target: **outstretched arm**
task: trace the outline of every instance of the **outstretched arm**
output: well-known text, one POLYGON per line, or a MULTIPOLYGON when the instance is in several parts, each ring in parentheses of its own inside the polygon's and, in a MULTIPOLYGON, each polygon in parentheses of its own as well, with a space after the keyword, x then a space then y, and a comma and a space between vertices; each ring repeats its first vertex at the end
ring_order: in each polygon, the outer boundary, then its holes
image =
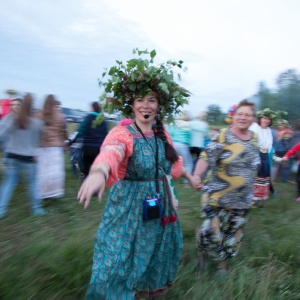
POLYGON ((79 203, 84 203, 84 208, 87 208, 90 202, 92 196, 96 193, 98 193, 97 196, 98 199, 101 200, 105 187, 105 184, 108 177, 109 172, 109 168, 110 169, 108 164, 103 163, 91 169, 91 170, 88 176, 84 181, 79 190, 78 195, 79 203))

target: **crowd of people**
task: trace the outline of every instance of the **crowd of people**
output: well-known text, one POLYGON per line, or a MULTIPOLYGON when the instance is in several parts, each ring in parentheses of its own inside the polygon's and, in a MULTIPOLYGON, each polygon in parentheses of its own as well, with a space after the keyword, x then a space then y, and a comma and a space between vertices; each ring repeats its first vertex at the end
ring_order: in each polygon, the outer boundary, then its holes
MULTIPOLYGON (((105 187, 110 187, 110 191, 95 240, 91 279, 86 294, 86 299, 139 299, 143 297, 153 298, 166 292, 174 282, 182 254, 183 240, 178 212, 178 201, 172 180, 182 177, 183 183, 201 193, 202 224, 196 235, 199 252, 199 271, 203 271, 209 258, 217 262, 217 273, 225 277, 228 271, 228 260, 237 255, 251 208, 256 207, 264 208, 270 192, 275 194, 276 188, 273 183, 279 176, 284 183, 288 180, 292 164, 292 157, 300 151, 300 122, 293 133, 286 120, 279 119, 279 114, 267 108, 256 112, 255 105, 247 100, 243 100, 235 106, 230 127, 210 131, 206 113, 200 113, 194 120, 185 112, 176 118, 171 126, 166 124, 166 119, 174 114, 177 107, 182 106, 191 93, 175 83, 171 69, 182 64, 152 66, 149 73, 149 61, 145 61, 143 75, 136 78, 135 90, 128 87, 137 69, 130 63, 123 74, 118 68, 111 68, 111 79, 105 89, 113 95, 106 98, 107 104, 122 111, 126 119, 109 131, 105 121, 97 122, 101 113, 99 102, 92 102, 90 111, 78 128, 78 134, 72 141, 81 140, 80 155, 84 179, 78 192, 78 201, 87 208, 94 194, 101 200, 105 187), (169 76, 156 76, 167 70, 169 76), (279 126, 277 130, 272 129, 275 125, 279 126), (119 81, 113 83, 119 75, 119 81)), ((34 217, 48 214, 43 208, 43 199, 64 197, 64 150, 69 144, 69 134, 66 122, 60 110, 60 104, 53 95, 47 95, 42 111, 32 114, 33 97, 28 94, 11 102, 11 112, 2 119, 0 125, 0 136, 4 142, 3 153, 4 171, 0 188, 0 218, 5 218, 12 194, 20 179, 21 171, 25 170, 29 197, 34 217)), ((300 158, 297 173, 297 201, 300 201, 300 158)))
MULTIPOLYGON (((27 94, 22 98, 18 98, 10 100, 10 110, 6 109, 6 113, 1 120, 0 127, 0 138, 2 142, 2 149, 3 155, 2 162, 4 167, 3 170, 2 182, 0 186, 0 220, 6 216, 11 198, 16 187, 20 181, 22 172, 25 172, 27 182, 28 194, 31 204, 32 216, 42 216, 48 213, 43 207, 43 200, 59 199, 63 197, 65 193, 65 150, 68 150, 70 142, 68 126, 65 117, 61 111, 61 103, 51 94, 46 96, 42 109, 34 114, 33 107, 33 98, 31 94, 27 94)), ((107 133, 106 123, 105 122, 93 127, 92 121, 100 114, 100 105, 95 101, 91 106, 93 110, 86 117, 80 125, 78 137, 82 138, 83 144, 82 151, 82 155, 79 159, 83 164, 82 172, 87 175, 92 162, 100 151, 101 145, 107 133)))
MULTIPOLYGON (((199 156, 208 142, 213 138, 215 133, 215 129, 210 130, 207 118, 207 113, 203 112, 199 113, 195 118, 192 118, 188 112, 184 111, 182 114, 177 117, 173 124, 169 125, 166 125, 166 128, 170 134, 174 144, 174 146, 178 154, 183 157, 184 166, 188 171, 192 173, 194 169, 199 156)), ((187 183, 185 178, 182 183, 187 183)), ((190 185, 185 185, 188 187, 190 185)))

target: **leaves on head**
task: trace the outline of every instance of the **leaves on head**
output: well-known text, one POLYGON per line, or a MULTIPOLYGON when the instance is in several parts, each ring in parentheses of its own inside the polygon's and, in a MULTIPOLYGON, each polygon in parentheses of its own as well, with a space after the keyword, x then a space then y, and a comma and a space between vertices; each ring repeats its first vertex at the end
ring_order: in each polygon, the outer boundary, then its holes
MULTIPOLYGON (((139 57, 128 60, 125 65, 122 61, 116 61, 116 65, 102 73, 102 78, 99 82, 99 85, 104 88, 104 93, 100 98, 103 110, 111 114, 115 110, 121 111, 125 117, 129 117, 132 112, 131 104, 134 98, 138 96, 145 96, 152 92, 158 96, 161 109, 161 116, 167 119, 168 122, 173 121, 175 115, 179 113, 182 106, 188 103, 188 98, 191 94, 190 92, 177 84, 174 79, 175 75, 173 69, 177 67, 181 71, 185 71, 182 60, 178 61, 169 60, 166 62, 155 66, 153 62, 157 52, 153 49, 150 53, 146 50, 142 51, 135 47, 132 54, 137 54, 139 57), (141 55, 149 55, 151 59, 141 59, 141 55), (109 77, 106 81, 105 79, 108 74, 109 77)), ((178 79, 181 79, 179 72, 178 79)))
POLYGON ((280 110, 276 110, 276 111, 269 108, 264 108, 266 109, 258 110, 256 114, 257 118, 261 118, 261 117, 265 116, 269 118, 274 121, 280 120, 282 115, 286 115, 289 114, 285 111, 280 110))

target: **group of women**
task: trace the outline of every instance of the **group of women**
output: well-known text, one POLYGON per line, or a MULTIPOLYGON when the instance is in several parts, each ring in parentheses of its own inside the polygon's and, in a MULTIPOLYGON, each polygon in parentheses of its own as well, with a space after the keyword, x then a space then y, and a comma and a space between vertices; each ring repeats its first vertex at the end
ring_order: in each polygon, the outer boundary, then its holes
POLYGON ((0 125, 0 136, 4 138, 5 142, 3 156, 4 171, 0 188, 0 218, 6 216, 10 200, 16 186, 19 182, 22 171, 26 172, 28 195, 31 202, 32 212, 33 216, 40 216, 48 213, 43 209, 42 200, 48 198, 58 198, 64 196, 64 185, 65 175, 63 147, 68 134, 64 118, 60 111, 60 104, 53 95, 48 95, 45 100, 42 111, 34 116, 33 111, 33 97, 28 93, 23 99, 19 98, 12 101, 12 113, 3 118, 0 125))
MULTIPOLYGON (((133 118, 134 122, 115 126, 105 137, 100 152, 93 161, 78 192, 78 200, 87 208, 93 195, 97 194, 100 200, 106 185, 111 187, 105 210, 96 236, 91 278, 86 295, 86 299, 139 299, 143 297, 153 298, 166 292, 174 282, 181 257, 183 245, 183 238, 177 211, 176 194, 172 180, 181 176, 187 179, 196 192, 202 190, 202 205, 204 220, 201 228, 197 233, 197 241, 202 261, 208 255, 218 262, 218 270, 227 273, 227 260, 237 254, 253 198, 260 201, 267 199, 267 186, 270 172, 266 155, 271 147, 268 138, 271 119, 265 112, 259 117, 257 124, 250 127, 256 116, 254 104, 246 100, 241 101, 236 107, 231 126, 223 130, 209 143, 201 154, 192 173, 184 168, 182 157, 178 156, 170 136, 163 124, 164 118, 170 118, 177 112, 179 107, 186 103, 190 93, 175 82, 173 70, 175 66, 182 67, 182 62, 170 62, 156 66, 152 65, 155 54, 151 51, 151 60, 138 60, 140 64, 133 64, 131 59, 126 66, 119 65, 110 69, 111 78, 104 84, 109 95, 106 99, 105 105, 111 109, 118 108, 125 115, 133 118)), ((27 94, 21 104, 20 112, 11 116, 1 125, 1 133, 11 136, 6 146, 5 159, 6 169, 0 193, 0 216, 4 217, 14 187, 18 181, 19 168, 23 168, 27 172, 33 214, 44 214, 41 203, 43 186, 42 177, 36 181, 35 149, 39 147, 38 162, 42 161, 40 173, 45 171, 47 160, 51 163, 62 154, 56 147, 62 147, 67 132, 59 113, 59 105, 51 95, 48 99, 50 104, 35 118, 31 117, 32 97, 27 94), (33 184, 37 181, 41 192, 37 194, 33 184), (60 127, 59 135, 53 135, 54 127, 60 127), (54 138, 45 142, 47 134, 54 138), (49 127, 45 135, 44 126, 49 127)), ((57 188, 55 195, 60 196, 64 192, 57 188)))
MULTIPOLYGON (((265 189, 270 175, 265 157, 270 145, 264 145, 264 136, 250 127, 255 121, 256 113, 254 104, 246 100, 241 101, 236 107, 231 126, 223 130, 209 143, 201 154, 192 174, 183 167, 182 159, 174 149, 173 142, 162 123, 162 114, 170 104, 174 107, 179 98, 185 99, 189 94, 173 81, 173 77, 160 77, 161 81, 143 81, 140 77, 137 81, 144 89, 134 91, 128 90, 128 79, 135 70, 130 64, 126 70, 129 74, 120 69, 111 69, 124 75, 117 93, 113 84, 106 90, 114 95, 106 99, 110 107, 114 103, 124 103, 124 113, 133 114, 134 122, 128 125, 117 126, 109 132, 96 159, 92 165, 90 174, 83 183, 78 194, 79 201, 86 208, 95 192, 101 200, 105 186, 112 186, 96 237, 91 279, 86 295, 86 299, 139 299, 143 297, 153 298, 166 292, 175 279, 182 251, 182 234, 174 200, 173 185, 168 181, 169 177, 177 178, 181 176, 187 179, 196 191, 202 190, 202 205, 204 220, 201 228, 197 233, 197 242, 202 263, 208 255, 218 262, 218 272, 227 273, 227 260, 237 255, 253 198, 262 201, 266 200, 265 189), (162 85, 169 90, 161 90, 162 85)), ((271 125, 270 115, 259 116, 257 125, 262 132, 271 125)), ((149 69, 145 68, 142 73, 150 77, 149 69)), ((151 67, 151 76, 155 67, 159 74, 160 66, 151 67)))

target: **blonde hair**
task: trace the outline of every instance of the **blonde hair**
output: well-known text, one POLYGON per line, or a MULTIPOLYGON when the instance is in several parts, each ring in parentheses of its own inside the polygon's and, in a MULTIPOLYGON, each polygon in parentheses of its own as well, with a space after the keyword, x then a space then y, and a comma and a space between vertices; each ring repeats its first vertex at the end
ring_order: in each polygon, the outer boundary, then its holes
POLYGON ((190 116, 188 112, 187 111, 183 111, 181 115, 176 119, 178 120, 189 121, 190 120, 190 116))

